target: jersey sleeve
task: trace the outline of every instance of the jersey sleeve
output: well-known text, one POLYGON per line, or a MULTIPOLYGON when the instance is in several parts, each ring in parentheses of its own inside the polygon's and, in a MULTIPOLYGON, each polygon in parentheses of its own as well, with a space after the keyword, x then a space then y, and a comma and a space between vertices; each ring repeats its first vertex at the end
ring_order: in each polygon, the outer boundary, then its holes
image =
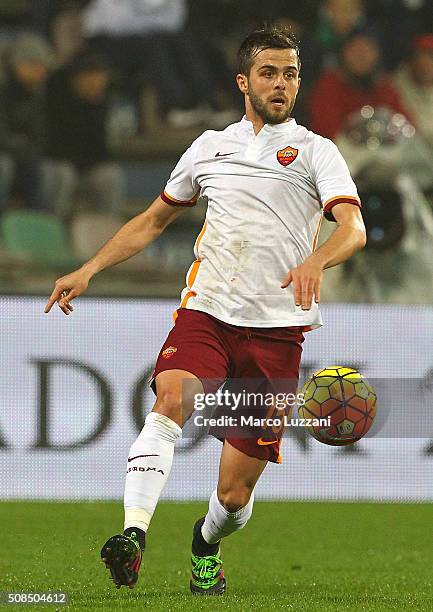
POLYGON ((351 176, 347 165, 343 157, 334 143, 327 139, 322 138, 316 145, 314 152, 312 163, 316 188, 326 218, 331 221, 336 221, 332 213, 332 209, 336 204, 345 203, 362 207, 355 184, 351 176))
POLYGON ((175 206, 191 207, 195 205, 199 194, 200 188, 195 178, 195 165, 200 145, 201 137, 198 137, 184 153, 179 160, 172 172, 169 178, 164 190, 161 194, 161 198, 168 204, 175 206))

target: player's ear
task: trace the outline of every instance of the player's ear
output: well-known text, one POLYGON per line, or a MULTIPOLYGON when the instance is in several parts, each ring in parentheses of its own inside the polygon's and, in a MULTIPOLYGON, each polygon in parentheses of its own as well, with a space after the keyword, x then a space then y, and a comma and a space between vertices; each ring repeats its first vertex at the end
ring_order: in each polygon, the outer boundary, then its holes
POLYGON ((246 75, 242 74, 237 74, 236 76, 236 80, 239 88, 241 92, 245 94, 248 93, 248 78, 246 75))

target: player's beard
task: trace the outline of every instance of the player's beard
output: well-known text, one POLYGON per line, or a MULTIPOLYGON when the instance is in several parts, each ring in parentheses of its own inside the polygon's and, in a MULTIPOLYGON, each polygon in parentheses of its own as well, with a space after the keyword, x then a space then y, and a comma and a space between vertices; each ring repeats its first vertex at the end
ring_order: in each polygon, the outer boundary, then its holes
MULTIPOLYGON (((267 107, 265 102, 261 100, 250 86, 248 92, 249 99, 254 111, 258 114, 265 124, 279 124, 285 122, 291 115, 295 103, 295 99, 285 107, 279 110, 277 109, 273 110, 267 107)), ((274 97, 279 97, 278 95, 274 97)))

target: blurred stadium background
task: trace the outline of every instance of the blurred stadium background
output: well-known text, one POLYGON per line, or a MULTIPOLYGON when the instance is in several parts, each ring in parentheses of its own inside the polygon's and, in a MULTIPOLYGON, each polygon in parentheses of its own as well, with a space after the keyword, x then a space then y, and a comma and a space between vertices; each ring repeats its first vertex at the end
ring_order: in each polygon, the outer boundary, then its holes
MULTIPOLYGON (((56 0, 1 0, 0 7, 0 187, 1 237, 0 291, 10 294, 47 294, 54 278, 89 256, 124 221, 141 210, 158 195, 178 157, 205 128, 221 129, 242 116, 242 99, 235 86, 237 44, 247 32, 267 21, 289 25, 301 41, 303 83, 295 110, 297 121, 338 142, 360 187, 369 234, 369 247, 353 261, 327 273, 324 301, 345 302, 431 303, 432 293, 429 240, 432 236, 433 160, 433 4, 426 0, 307 0, 303 2, 224 0, 56 0)), ((191 256, 191 245, 201 227, 206 208, 203 202, 171 226, 158 242, 141 255, 95 279, 89 292, 95 295, 178 297, 191 256)), ((324 223, 323 236, 331 225, 324 223)))
MULTIPOLYGON (((301 41, 303 83, 295 111, 297 121, 337 142, 359 187, 368 234, 368 247, 347 263, 326 272, 323 295, 325 327, 308 335, 304 351, 303 378, 321 367, 337 364, 358 367, 369 379, 411 381, 398 431, 382 430, 348 449, 328 448, 302 435, 289 433, 283 445, 285 463, 268 468, 256 491, 259 500, 429 502, 433 500, 433 429, 430 414, 433 370, 433 282, 431 249, 433 234, 433 3, 429 0, 307 0, 300 2, 240 0, 0 0, 0 297, 2 338, 0 390, 0 450, 3 466, 0 490, 2 500, 106 500, 122 498, 125 454, 152 402, 145 383, 161 343, 166 336, 192 254, 192 245, 203 223, 207 203, 202 202, 175 222, 148 251, 96 278, 68 321, 58 311, 45 318, 42 309, 55 279, 88 258, 126 220, 146 207, 159 193, 179 156, 204 129, 220 129, 242 117, 242 100, 235 87, 236 49, 244 34, 268 21, 290 25, 301 41), (422 427, 413 427, 413 405, 424 405, 422 427)), ((202 437, 182 439, 164 498, 178 501, 207 499, 217 476, 218 442, 202 437)), ((393 406, 380 404, 380 408, 392 419, 393 406)), ((333 228, 324 223, 321 239, 333 228)))

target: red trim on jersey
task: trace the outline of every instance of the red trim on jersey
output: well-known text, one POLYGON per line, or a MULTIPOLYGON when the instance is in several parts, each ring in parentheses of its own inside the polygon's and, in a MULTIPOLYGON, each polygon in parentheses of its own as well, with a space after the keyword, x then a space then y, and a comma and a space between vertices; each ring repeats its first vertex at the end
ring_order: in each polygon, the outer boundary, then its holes
POLYGON ((198 195, 196 196, 192 199, 188 201, 184 201, 176 200, 176 199, 172 197, 164 191, 160 195, 161 199, 166 203, 170 205, 176 206, 191 207, 195 205, 197 200, 198 195))
POLYGON ((331 211, 334 206, 341 203, 346 203, 358 206, 361 209, 361 204, 360 200, 353 196, 338 196, 333 198, 332 198, 325 203, 323 207, 324 215, 327 219, 331 221, 336 221, 331 211))

